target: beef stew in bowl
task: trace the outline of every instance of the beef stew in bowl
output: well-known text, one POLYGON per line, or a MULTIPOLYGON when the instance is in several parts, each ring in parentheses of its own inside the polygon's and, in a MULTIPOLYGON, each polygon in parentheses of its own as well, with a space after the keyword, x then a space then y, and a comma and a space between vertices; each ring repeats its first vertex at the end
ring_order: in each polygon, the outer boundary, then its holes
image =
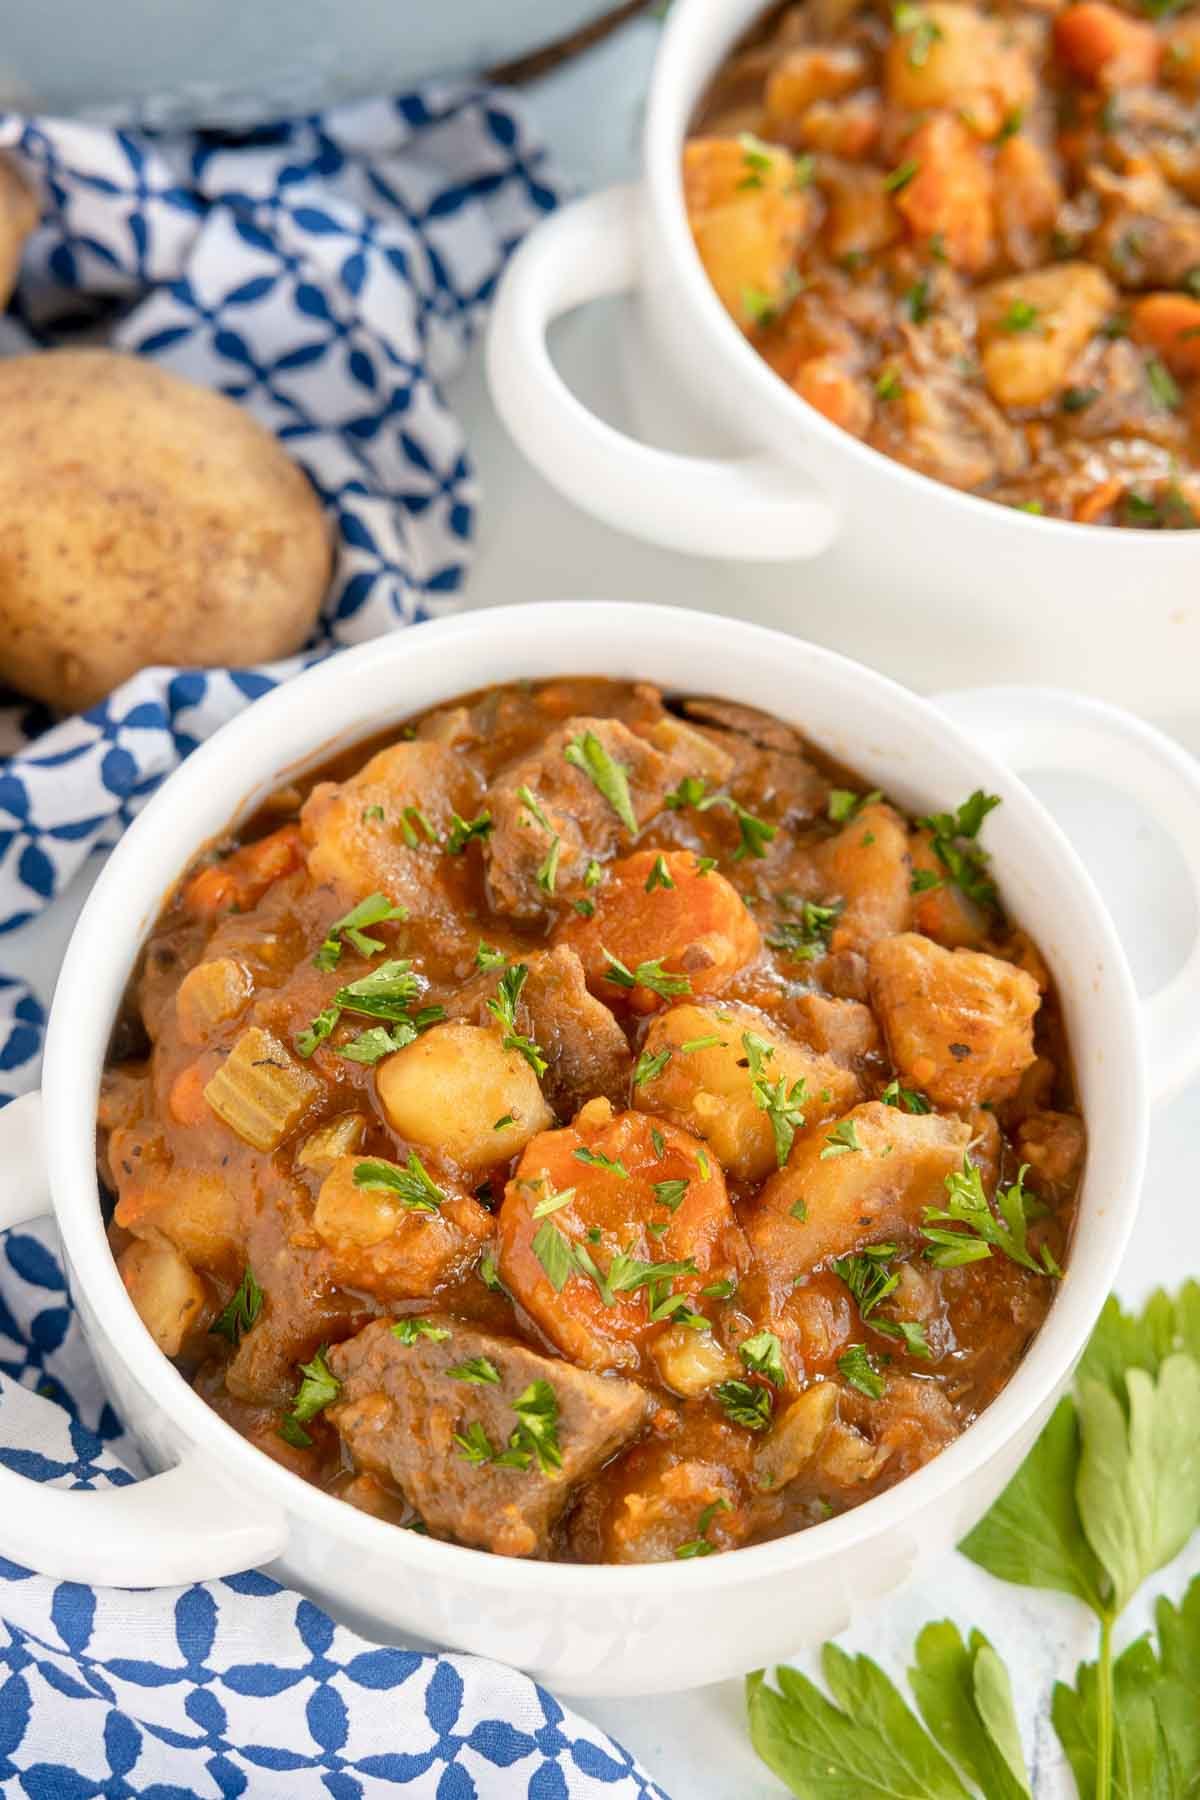
POLYGON ((697 248, 724 307, 779 376, 824 416, 879 451, 938 481, 1020 509, 1077 522, 1151 529, 1193 528, 1200 520, 1200 90, 1200 24, 1194 11, 1078 0, 1057 9, 1034 0, 899 0, 893 4, 809 0, 777 10, 727 61, 701 107, 684 154, 686 204, 697 248))
POLYGON ((191 869, 149 938, 115 1038, 101 1101, 101 1173, 116 1202, 109 1234, 129 1293, 156 1341, 230 1425, 301 1476, 396 1524, 502 1554, 590 1562, 685 1561, 798 1530, 882 1492, 954 1439, 1003 1387, 1047 1311, 1067 1254, 1085 1142, 1055 992, 1035 946, 1008 921, 980 840, 991 802, 979 791, 951 812, 913 819, 808 748, 794 729, 749 708, 596 678, 504 686, 439 708, 278 793, 250 825, 191 869))

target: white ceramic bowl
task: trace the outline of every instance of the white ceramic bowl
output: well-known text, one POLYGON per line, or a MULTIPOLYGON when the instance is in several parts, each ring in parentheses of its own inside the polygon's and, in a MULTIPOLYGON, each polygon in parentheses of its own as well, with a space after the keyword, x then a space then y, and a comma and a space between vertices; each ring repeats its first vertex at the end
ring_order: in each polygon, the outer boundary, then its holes
POLYGON ((1043 765, 1103 767, 1141 794, 1190 849, 1190 871, 1200 891, 1200 780, 1191 761, 1150 729, 1103 706, 1037 690, 982 690, 949 702, 951 716, 863 668, 799 641, 737 622, 647 606, 553 603, 456 617, 346 651, 264 698, 201 747, 150 802, 110 858, 83 910, 63 965, 48 1029, 42 1091, 0 1112, 0 1227, 31 1219, 53 1203, 84 1328, 114 1402, 157 1474, 131 1487, 104 1492, 55 1491, 0 1469, 0 1553, 59 1578, 139 1586, 205 1579, 261 1563, 376 1637, 419 1636, 518 1664, 565 1692, 624 1694, 689 1687, 747 1669, 835 1631, 974 1523, 1014 1470, 1069 1375, 1110 1285, 1136 1210, 1152 1086, 1166 1092, 1196 1069, 1200 1047, 1200 956, 1156 1000, 1147 1035, 1123 954, 1099 896, 1064 837, 1018 778, 971 737, 1043 765), (1060 986, 1090 1138, 1076 1243, 1046 1324, 1009 1386, 974 1426, 923 1470, 859 1509, 789 1538, 702 1561, 645 1567, 570 1566, 508 1560, 396 1530, 309 1486, 244 1441, 203 1402, 153 1344, 124 1291, 104 1237, 94 1163, 95 1108, 106 1042, 128 975, 165 895, 197 849, 252 809, 291 769, 311 766, 415 712, 492 682, 569 673, 641 677, 677 690, 715 692, 774 711, 910 808, 944 808, 980 785, 1004 797, 987 830, 1007 903, 1040 943, 1060 986))
POLYGON ((740 560, 812 560, 794 590, 796 630, 849 649, 870 629, 873 659, 908 671, 903 642, 916 623, 977 668, 1012 669, 1016 644, 1025 650, 1022 667, 1161 716, 1196 711, 1200 654, 1200 533, 1107 529, 1037 517, 950 489, 883 456, 829 422, 775 375, 725 313, 697 256, 682 202, 681 147, 698 99, 734 41, 764 9, 760 0, 675 0, 659 49, 648 102, 640 186, 606 190, 565 209, 539 225, 511 263, 499 290, 488 337, 488 375, 494 402, 516 442, 548 481, 609 524, 669 548, 740 560), (555 317, 599 296, 636 292, 642 329, 637 386, 628 398, 635 416, 686 422, 668 440, 716 439, 735 453, 722 457, 685 456, 647 447, 594 416, 564 385, 546 352, 546 331, 555 317), (878 594, 879 568, 887 569, 887 603, 878 594))

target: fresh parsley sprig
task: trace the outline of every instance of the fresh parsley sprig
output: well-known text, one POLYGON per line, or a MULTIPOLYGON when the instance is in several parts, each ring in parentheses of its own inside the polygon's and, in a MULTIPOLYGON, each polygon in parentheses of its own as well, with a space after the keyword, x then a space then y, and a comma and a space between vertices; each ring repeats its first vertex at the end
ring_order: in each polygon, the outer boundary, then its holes
POLYGON ((997 905, 997 890, 987 871, 988 855, 978 843, 979 832, 988 814, 1001 803, 1000 797, 976 789, 954 813, 942 812, 919 818, 916 823, 931 834, 931 851, 966 898, 985 908, 997 905))
POLYGON ((383 922, 404 921, 409 917, 406 907, 392 903, 380 892, 371 895, 329 926, 326 936, 313 958, 314 966, 327 973, 336 967, 341 957, 344 939, 366 960, 386 948, 383 940, 369 936, 364 928, 383 922))
POLYGON ((486 1001, 487 1008, 503 1027, 503 1048, 515 1050, 523 1056, 540 1079, 549 1065, 541 1049, 532 1038, 517 1029, 516 1011, 529 970, 525 963, 511 965, 500 978, 495 996, 486 1001))
POLYGON ((599 793, 603 796, 627 831, 635 837, 639 828, 630 793, 627 766, 614 759, 597 736, 589 731, 567 743, 563 753, 566 761, 588 777, 599 793))
POLYGON ((1021 1164, 1015 1183, 996 1189, 997 1218, 988 1201, 979 1167, 965 1158, 962 1168, 946 1177, 947 1205, 943 1208, 925 1208, 923 1233, 929 1244, 925 1257, 938 1268, 950 1268, 990 1257, 992 1246, 1023 1267, 1040 1274, 1061 1278, 1061 1270, 1046 1244, 1036 1257, 1028 1248, 1028 1225, 1037 1204, 1022 1184, 1029 1165, 1021 1164), (962 1232, 945 1228, 949 1224, 962 1225, 962 1232))

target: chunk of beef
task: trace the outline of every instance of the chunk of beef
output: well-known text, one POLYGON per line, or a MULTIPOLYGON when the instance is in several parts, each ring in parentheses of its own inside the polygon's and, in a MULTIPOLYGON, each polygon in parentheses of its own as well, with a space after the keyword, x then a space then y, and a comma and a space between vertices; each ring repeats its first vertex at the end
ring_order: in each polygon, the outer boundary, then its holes
POLYGON ((626 1380, 591 1374, 445 1314, 426 1321, 444 1337, 418 1333, 411 1345, 400 1340, 386 1321, 377 1321, 330 1353, 330 1365, 343 1387, 327 1413, 359 1470, 380 1477, 401 1490, 435 1535, 509 1556, 546 1556, 553 1529, 577 1485, 588 1478, 638 1431, 646 1414, 645 1390, 626 1380), (495 1454, 503 1453, 522 1418, 515 1405, 535 1381, 549 1384, 557 1406, 556 1435, 562 1466, 542 1466, 535 1454, 525 1468, 468 1459, 457 1440, 481 1429, 495 1454), (450 1373, 481 1357, 499 1380, 458 1380, 450 1373))
POLYGON ((616 720, 575 716, 551 733, 537 751, 507 768, 491 786, 486 800, 495 826, 484 852, 491 895, 497 910, 519 919, 537 918, 557 896, 580 884, 589 858, 605 856, 632 838, 616 811, 585 770, 568 761, 565 753, 571 744, 591 734, 627 776, 632 812, 640 828, 661 809, 666 794, 682 772, 670 758, 616 720), (557 852, 552 894, 538 881, 556 842, 557 852), (531 795, 537 811, 521 795, 531 795))
POLYGON ((905 1083, 927 1092, 937 1105, 960 1110, 1009 1098, 1016 1091, 1023 1071, 1034 1061, 1033 1022, 1041 998, 1036 981, 1028 973, 996 957, 964 949, 948 950, 912 932, 876 942, 870 953, 871 991, 893 1060, 905 1083))
POLYGON ((800 755, 803 751, 803 741, 795 730, 772 716, 752 707, 718 699, 701 698, 685 701, 684 709, 688 716, 731 733, 747 738, 758 747, 800 755))

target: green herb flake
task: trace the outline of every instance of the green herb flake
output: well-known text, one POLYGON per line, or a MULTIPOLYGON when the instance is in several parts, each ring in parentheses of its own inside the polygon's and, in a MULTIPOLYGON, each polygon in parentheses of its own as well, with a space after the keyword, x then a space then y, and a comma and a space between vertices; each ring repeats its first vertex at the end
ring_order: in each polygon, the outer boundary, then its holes
POLYGON ((919 1091, 902 1087, 898 1079, 894 1078, 880 1094, 880 1098, 883 1103, 914 1115, 926 1115, 932 1112, 932 1104, 926 1095, 919 1091))
POLYGON ((235 1347, 244 1335, 253 1327, 262 1309, 264 1294, 248 1266, 237 1288, 226 1305, 217 1316, 210 1328, 210 1334, 223 1337, 235 1347))
POLYGON ((708 1538, 709 1529, 718 1512, 730 1510, 730 1501, 723 1496, 703 1507, 699 1517, 696 1537, 677 1546, 675 1553, 676 1559, 685 1560, 712 1554, 716 1548, 708 1538))
POLYGON ((444 1191, 433 1181, 416 1153, 410 1151, 405 1168, 381 1159, 367 1159, 356 1164, 353 1171, 353 1180, 356 1187, 371 1191, 384 1191, 394 1195, 401 1205, 411 1211, 436 1214, 447 1197, 444 1191))
POLYGON ((633 1075, 633 1085, 636 1090, 659 1077, 671 1059, 672 1051, 669 1047, 653 1053, 648 1049, 643 1049, 638 1058, 633 1075))
POLYGON ((837 1367, 848 1384, 871 1399, 881 1399, 886 1389, 886 1383, 864 1344, 851 1344, 838 1359, 837 1367))
POLYGON ((478 944, 475 956, 476 966, 481 970, 490 970, 504 965, 506 958, 505 953, 499 949, 489 945, 482 938, 478 944))
POLYGON ((1182 397, 1179 386, 1164 363, 1158 357, 1152 357, 1146 361, 1146 375, 1151 393, 1157 406, 1163 410, 1174 411, 1179 409, 1182 397))
POLYGON ((586 1147, 580 1147, 573 1151, 574 1159, 589 1166, 595 1167, 612 1174, 622 1180, 628 1180, 628 1170, 620 1158, 612 1158, 602 1152, 598 1152, 586 1147))
POLYGON ((300 1424, 306 1424, 325 1408, 336 1400, 342 1384, 329 1367, 326 1359, 329 1345, 320 1348, 308 1363, 300 1365, 301 1382, 293 1401, 290 1416, 300 1424))
POLYGON ((739 1353, 748 1370, 763 1376, 776 1387, 787 1386, 787 1377, 782 1358, 781 1343, 776 1335, 765 1329, 742 1341, 739 1347, 739 1353))
POLYGON ((994 1213, 984 1190, 980 1168, 965 1158, 962 1168, 946 1177, 947 1205, 943 1208, 925 1208, 923 1232, 930 1246, 925 1255, 938 1268, 949 1268, 989 1257, 992 1246, 1027 1270, 1055 1277, 1061 1272, 1045 1248, 1037 1257, 1028 1249, 1027 1227, 1034 1214, 1034 1203, 1023 1184, 1028 1165, 1021 1165, 1015 1183, 996 1190, 994 1213), (951 1224, 964 1226, 963 1232, 946 1228, 951 1224))
POLYGON ((499 1385, 501 1380, 500 1372, 490 1358, 484 1355, 480 1355, 466 1359, 461 1363, 446 1369, 445 1373, 448 1378, 471 1384, 482 1385, 499 1385))
POLYGON ((445 845, 446 852, 451 855, 461 855, 472 840, 484 841, 495 828, 489 811, 484 810, 474 820, 466 821, 456 812, 452 813, 450 830, 445 845))
POLYGON ((566 745, 563 753, 567 762, 584 773, 607 802, 627 831, 636 836, 639 828, 629 789, 628 768, 613 758, 596 735, 590 731, 566 745))
POLYGON ((839 1121, 826 1136, 824 1146, 820 1153, 820 1161, 852 1153, 861 1152, 863 1148, 857 1137, 856 1121, 850 1116, 839 1121))
POLYGON ((692 992, 690 980, 686 975, 670 973, 663 969, 661 958, 641 962, 633 972, 621 960, 602 947, 602 954, 607 958, 608 966, 605 970, 603 978, 614 985, 627 989, 642 986, 663 998, 669 998, 692 992))
POLYGON ((645 890, 648 894, 658 888, 670 890, 675 888, 676 884, 667 867, 665 856, 660 852, 655 859, 645 883, 645 890))
POLYGON ((687 1178, 678 1178, 653 1184, 653 1190, 657 1203, 663 1205, 672 1213, 676 1211, 683 1200, 690 1184, 687 1178))
POLYGON ((426 1338, 432 1342, 439 1342, 447 1340, 451 1334, 449 1330, 421 1317, 409 1316, 396 1321, 390 1327, 391 1334, 402 1344, 410 1348, 422 1338, 426 1338))
POLYGON ((739 1379, 731 1379, 718 1384, 713 1391, 716 1399, 731 1422, 755 1432, 766 1431, 771 1424, 775 1397, 769 1387, 739 1379))
POLYGON ((907 159, 890 172, 884 179, 883 186, 887 193, 899 193, 915 179, 920 170, 920 162, 914 159, 907 159))

